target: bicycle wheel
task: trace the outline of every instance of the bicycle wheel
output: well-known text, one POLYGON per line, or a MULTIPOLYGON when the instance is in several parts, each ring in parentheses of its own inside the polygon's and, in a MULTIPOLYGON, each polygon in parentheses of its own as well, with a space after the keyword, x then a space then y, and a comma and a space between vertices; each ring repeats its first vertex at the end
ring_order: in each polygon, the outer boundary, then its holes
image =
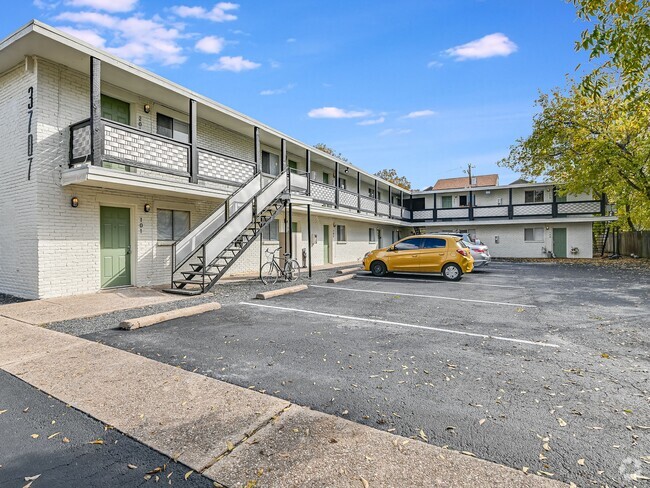
POLYGON ((275 284, 279 276, 278 272, 278 268, 271 262, 267 262, 261 267, 260 272, 260 278, 262 282, 266 285, 275 284))
POLYGON ((300 267, 298 262, 294 259, 286 261, 284 271, 285 277, 287 281, 296 281, 300 276, 300 267))

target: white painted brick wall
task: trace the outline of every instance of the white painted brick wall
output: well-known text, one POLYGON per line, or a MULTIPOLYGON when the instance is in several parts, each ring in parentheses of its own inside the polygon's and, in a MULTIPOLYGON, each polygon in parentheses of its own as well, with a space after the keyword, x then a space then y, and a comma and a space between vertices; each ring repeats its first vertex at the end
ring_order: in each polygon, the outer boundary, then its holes
MULTIPOLYGON (((37 298, 37 273, 38 265, 37 240, 37 187, 39 176, 33 165, 32 179, 28 181, 27 137, 28 131, 28 87, 33 86, 35 109, 41 104, 38 96, 36 74, 22 63, 13 69, 0 75, 0 139, 2 146, 0 153, 0 233, 0 292, 30 298, 37 298)), ((36 142, 37 136, 37 111, 32 118, 32 133, 36 142)))

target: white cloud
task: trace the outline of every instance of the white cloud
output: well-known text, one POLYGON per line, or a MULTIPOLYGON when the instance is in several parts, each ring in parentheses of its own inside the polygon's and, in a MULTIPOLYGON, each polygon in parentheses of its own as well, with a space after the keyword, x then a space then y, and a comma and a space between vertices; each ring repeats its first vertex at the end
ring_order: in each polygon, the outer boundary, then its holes
POLYGON ((237 56, 233 57, 229 56, 223 56, 219 58, 218 62, 210 65, 206 64, 202 65, 202 68, 211 71, 225 71, 238 72, 256 69, 260 67, 261 64, 245 59, 241 56, 237 56))
POLYGON ((44 10, 50 10, 54 9, 58 6, 59 2, 54 1, 40 0, 33 0, 33 5, 38 8, 44 10))
POLYGON ((379 133, 379 136, 384 137, 384 136, 399 135, 407 134, 411 132, 411 129, 385 129, 379 133))
POLYGON ((76 7, 86 7, 97 10, 102 10, 110 12, 128 12, 134 9, 138 0, 66 0, 66 4, 76 7))
POLYGON ((402 118, 407 119, 413 119, 418 118, 429 117, 437 114, 436 113, 435 111, 426 109, 427 110, 414 111, 402 117, 402 118))
POLYGON ((166 65, 175 65, 184 63, 187 58, 183 54, 179 41, 183 36, 179 29, 166 27, 160 18, 146 19, 136 15, 125 18, 94 12, 82 11, 84 12, 64 12, 57 16, 57 20, 69 21, 78 25, 74 28, 80 30, 87 30, 86 26, 95 26, 99 31, 95 40, 104 39, 101 35, 102 29, 113 37, 113 42, 106 46, 99 45, 115 55, 125 58, 139 64, 146 64, 153 61, 166 65), (85 28, 76 27, 80 25, 85 28))
POLYGON ((383 116, 376 119, 370 119, 362 121, 357 123, 357 125, 362 126, 367 126, 379 124, 385 122, 385 118, 383 116))
POLYGON ((64 27, 59 27, 59 29, 93 46, 100 48, 104 48, 106 40, 94 31, 89 29, 76 29, 71 27, 63 26, 64 27))
POLYGON ((355 111, 347 110, 335 107, 323 107, 321 108, 313 109, 308 112, 308 116, 311 118, 329 118, 333 119, 356 118, 366 117, 372 114, 369 110, 355 111))
POLYGON ((291 90, 297 85, 294 84, 289 84, 285 86, 285 87, 277 89, 272 89, 262 90, 259 95, 265 96, 278 95, 286 93, 291 90))
POLYGON ((453 57, 458 61, 462 61, 472 59, 479 59, 488 58, 496 56, 507 56, 517 51, 517 45, 502 33, 494 33, 468 43, 450 48, 445 51, 449 56, 453 57))
POLYGON ((195 49, 204 53, 217 54, 222 51, 225 45, 225 40, 222 38, 214 36, 205 36, 198 41, 195 45, 195 49))
POLYGON ((237 19, 237 16, 229 12, 239 9, 239 5, 231 2, 218 2, 210 11, 201 6, 196 6, 192 7, 183 5, 179 6, 175 6, 171 8, 172 12, 183 18, 191 18, 206 19, 215 22, 222 22, 233 21, 237 19))
POLYGON ((269 64, 272 69, 277 69, 281 67, 281 63, 275 60, 271 59, 269 59, 269 64))
POLYGON ((433 60, 434 61, 430 61, 427 65, 428 68, 439 68, 443 66, 443 63, 433 60))
POLYGON ((289 38, 285 41, 288 43, 294 43, 298 40, 294 38, 289 38))

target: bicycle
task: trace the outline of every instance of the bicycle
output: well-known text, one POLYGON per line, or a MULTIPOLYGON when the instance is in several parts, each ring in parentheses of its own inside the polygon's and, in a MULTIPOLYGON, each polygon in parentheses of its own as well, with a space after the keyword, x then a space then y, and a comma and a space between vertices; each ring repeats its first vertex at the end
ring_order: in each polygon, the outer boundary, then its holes
POLYGON ((260 269, 260 280, 266 285, 275 284, 281 275, 286 281, 296 281, 300 276, 300 267, 298 261, 294 259, 290 259, 290 253, 284 253, 285 263, 284 268, 281 268, 276 259, 276 253, 282 248, 280 247, 272 251, 267 248, 265 252, 267 256, 270 256, 271 260, 266 262, 260 269))

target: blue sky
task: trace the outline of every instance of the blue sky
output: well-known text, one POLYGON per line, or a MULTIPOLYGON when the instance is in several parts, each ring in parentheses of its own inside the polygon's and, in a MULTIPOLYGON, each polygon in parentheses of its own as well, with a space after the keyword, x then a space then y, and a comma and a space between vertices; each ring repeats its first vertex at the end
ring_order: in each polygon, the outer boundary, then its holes
POLYGON ((420 189, 434 183, 437 178, 460 176, 468 163, 475 164, 477 174, 499 172, 502 185, 518 177, 495 164, 518 138, 529 134, 537 92, 563 85, 578 63, 585 63, 586 54, 574 52, 574 43, 586 25, 576 19, 574 8, 563 0, 418 0, 390 1, 242 0, 235 3, 194 0, 37 0, 31 2, 16 2, 0 19, 0 35, 4 37, 34 17, 70 32, 310 144, 323 142, 344 154, 353 163, 371 172, 393 167, 420 189))

